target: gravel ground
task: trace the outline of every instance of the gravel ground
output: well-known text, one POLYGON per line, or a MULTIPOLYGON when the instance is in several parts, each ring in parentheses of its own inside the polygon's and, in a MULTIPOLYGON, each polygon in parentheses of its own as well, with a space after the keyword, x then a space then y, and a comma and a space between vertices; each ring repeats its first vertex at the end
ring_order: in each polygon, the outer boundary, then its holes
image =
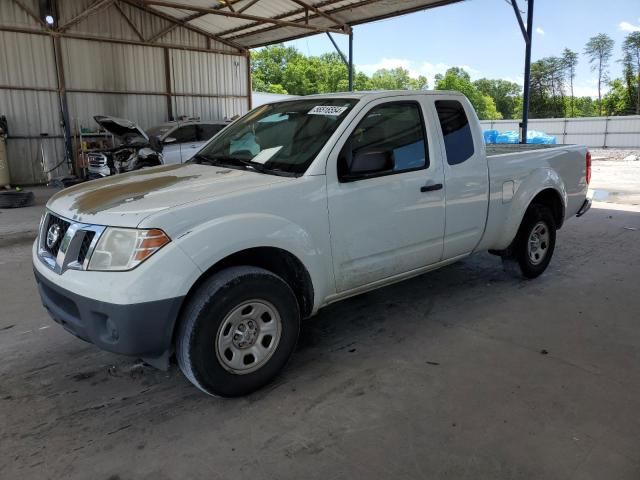
POLYGON ((640 150, 630 150, 601 149, 597 150, 591 150, 593 159, 592 168, 591 194, 594 200, 601 202, 608 203, 635 205, 640 205, 640 189, 638 185, 640 181, 640 161, 624 160, 627 156, 634 155, 640 159, 640 150))
POLYGON ((638 480, 640 476, 640 341, 638 279, 640 252, 640 169, 640 163, 614 156, 594 160, 592 183, 595 207, 584 217, 570 220, 559 232, 557 249, 547 273, 532 282, 506 276, 497 258, 484 253, 421 277, 335 304, 305 323, 298 349, 288 368, 270 387, 242 399, 227 400, 206 397, 190 385, 175 366, 163 373, 135 360, 101 351, 69 334, 50 320, 39 302, 31 269, 30 247, 43 205, 0 213, 0 471, 0 479, 94 479, 98 480, 241 479, 492 479, 638 480))
MULTIPOLYGON (((592 160, 607 161, 623 161, 627 158, 631 156, 635 156, 636 161, 640 161, 640 149, 590 149, 592 156, 592 160)), ((629 161, 635 161, 633 160, 626 160, 629 161)))

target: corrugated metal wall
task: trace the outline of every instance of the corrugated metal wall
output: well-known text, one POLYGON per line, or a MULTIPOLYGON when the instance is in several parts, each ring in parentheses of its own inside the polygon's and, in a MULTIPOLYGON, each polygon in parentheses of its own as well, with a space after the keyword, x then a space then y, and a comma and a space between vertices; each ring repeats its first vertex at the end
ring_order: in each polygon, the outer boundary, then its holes
MULTIPOLYGON (((640 116, 626 116, 622 117, 602 117, 547 119, 533 119, 529 121, 529 130, 538 130, 557 137, 558 143, 571 144, 580 144, 595 148, 609 147, 614 148, 640 148, 640 116)), ((518 131, 520 120, 502 120, 492 121, 480 121, 483 129, 493 129, 501 131, 513 130, 518 131)))
MULTIPOLYGON (((60 38, 60 57, 74 151, 77 156, 77 133, 80 126, 95 129, 94 115, 110 115, 132 119, 145 128, 168 121, 170 115, 196 117, 204 119, 223 119, 246 113, 249 104, 248 59, 245 54, 201 34, 172 24, 164 19, 121 1, 117 2, 72 24, 60 38)), ((65 146, 61 110, 61 93, 56 66, 53 36, 13 0, 0 0, 0 115, 7 115, 10 131, 7 144, 12 184, 32 184, 46 181, 41 164, 41 147, 46 151, 47 171, 64 159, 65 146)), ((83 12, 95 0, 58 0, 58 25, 63 25, 83 12)), ((33 12, 38 12, 38 0, 21 0, 22 5, 33 12)), ((69 174, 69 165, 64 163, 50 175, 59 176, 69 174)))

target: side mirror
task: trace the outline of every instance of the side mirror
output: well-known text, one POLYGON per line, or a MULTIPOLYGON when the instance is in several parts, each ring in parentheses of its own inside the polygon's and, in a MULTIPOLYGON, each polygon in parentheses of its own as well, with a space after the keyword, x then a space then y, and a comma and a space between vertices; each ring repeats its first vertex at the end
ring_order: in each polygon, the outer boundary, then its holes
POLYGON ((149 140, 149 142, 150 148, 159 153, 162 152, 163 148, 163 144, 157 136, 151 136, 149 140))
POLYGON ((172 137, 166 137, 163 142, 165 144, 169 144, 174 143, 178 140, 176 138, 172 137))
POLYGON ((347 155, 341 155, 340 158, 339 172, 341 181, 346 182, 379 176, 392 172, 394 168, 394 159, 389 151, 372 148, 370 149, 363 149, 352 153, 349 166, 349 160, 347 155))

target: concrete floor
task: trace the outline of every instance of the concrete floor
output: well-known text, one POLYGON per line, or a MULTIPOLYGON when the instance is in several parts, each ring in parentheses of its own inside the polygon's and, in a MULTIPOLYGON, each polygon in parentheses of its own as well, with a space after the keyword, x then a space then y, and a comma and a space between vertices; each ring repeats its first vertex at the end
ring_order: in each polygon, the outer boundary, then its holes
MULTIPOLYGON (((29 255, 31 233, 4 235, 0 248, 0 477, 27 479, 58 478, 81 479, 355 479, 633 479, 640 479, 640 208, 615 195, 615 179, 595 171, 593 187, 613 193, 581 219, 573 219, 558 233, 558 247, 548 271, 536 281, 524 281, 506 276, 498 259, 485 253, 436 272, 331 306, 305 324, 297 353, 283 375, 267 389, 237 401, 207 398, 190 385, 176 368, 161 373, 130 359, 103 352, 71 336, 47 318, 36 296, 29 255)), ((640 161, 636 171, 635 192, 640 192, 640 161)), ((6 211, 1 211, 0 222, 8 231, 6 211)), ((12 216, 15 225, 33 226, 12 216)))

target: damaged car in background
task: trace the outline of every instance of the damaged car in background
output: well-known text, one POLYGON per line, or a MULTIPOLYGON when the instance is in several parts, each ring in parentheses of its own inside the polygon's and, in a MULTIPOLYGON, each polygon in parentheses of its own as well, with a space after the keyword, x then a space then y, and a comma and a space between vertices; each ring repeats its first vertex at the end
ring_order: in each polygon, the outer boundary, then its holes
POLYGON ((109 116, 95 116, 94 120, 105 130, 113 135, 118 145, 114 148, 98 151, 94 151, 88 154, 88 179, 96 179, 106 177, 114 174, 123 173, 160 165, 183 163, 190 159, 203 145, 229 123, 225 121, 208 121, 192 120, 176 122, 170 122, 153 127, 145 131, 133 121, 109 116))

